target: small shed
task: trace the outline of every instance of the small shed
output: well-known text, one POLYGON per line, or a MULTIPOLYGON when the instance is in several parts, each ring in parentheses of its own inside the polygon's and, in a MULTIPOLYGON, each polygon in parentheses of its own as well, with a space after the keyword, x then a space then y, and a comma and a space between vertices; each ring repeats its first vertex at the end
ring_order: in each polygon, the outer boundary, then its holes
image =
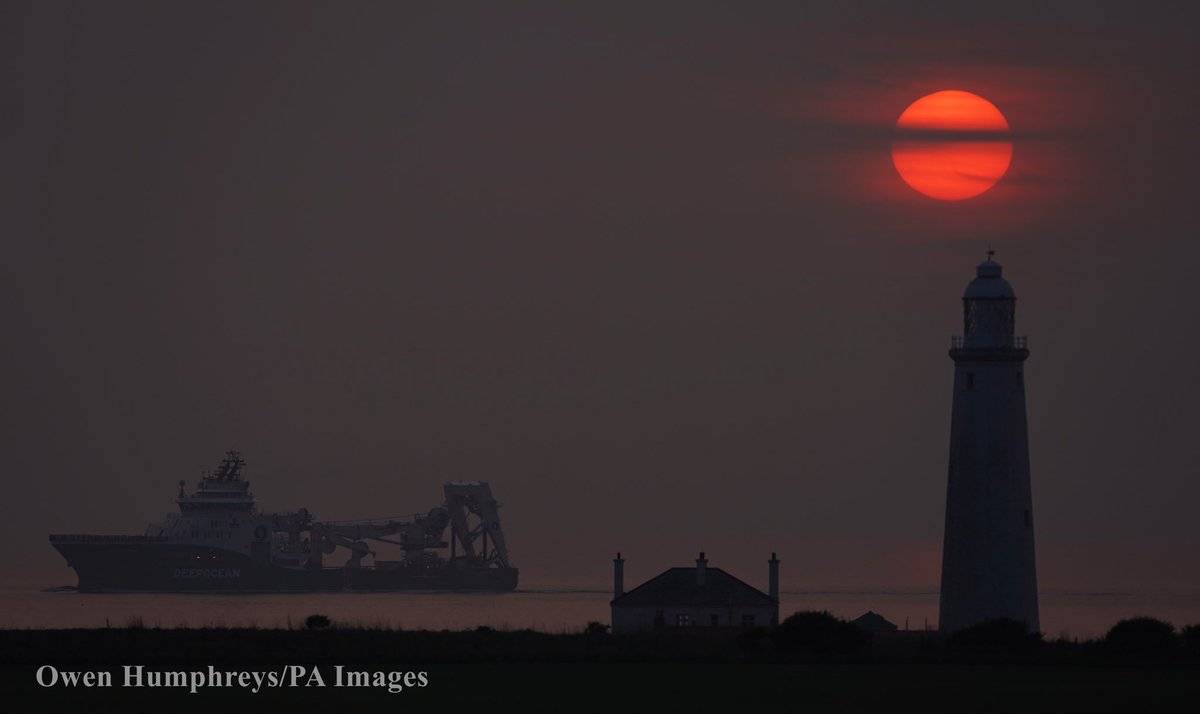
POLYGON ((898 626, 877 613, 873 611, 868 611, 852 621, 853 625, 866 632, 873 633, 889 633, 898 631, 898 626))
POLYGON ((703 627, 741 627, 772 626, 778 623, 778 560, 773 553, 769 564, 770 593, 761 591, 721 569, 709 567, 705 554, 701 553, 694 567, 672 567, 628 592, 623 591, 623 558, 619 555, 614 561, 614 597, 611 602, 613 633, 623 633, 662 628, 703 627))

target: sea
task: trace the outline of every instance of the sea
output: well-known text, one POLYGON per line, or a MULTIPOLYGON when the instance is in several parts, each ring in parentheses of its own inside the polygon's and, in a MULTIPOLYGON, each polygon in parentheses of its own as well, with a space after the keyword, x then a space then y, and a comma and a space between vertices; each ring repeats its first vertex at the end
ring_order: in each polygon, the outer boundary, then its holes
MULTIPOLYGON (((59 588, 11 587, 0 591, 0 628, 92 628, 137 626, 167 628, 231 627, 301 628, 309 615, 322 614, 341 625, 416 630, 472 629, 483 626, 499 629, 531 629, 554 633, 579 631, 592 621, 609 623, 611 592, 603 587, 533 587, 506 593, 437 593, 431 592, 248 594, 86 594, 59 588)), ((1179 627, 1200 622, 1200 591, 1094 592, 1049 591, 1040 593, 1041 628, 1048 638, 1086 639, 1103 635, 1113 624, 1123 618, 1145 615, 1164 619, 1179 627)), ((786 590, 781 593, 781 617, 801 610, 823 610, 844 618, 853 618, 872 610, 906 629, 936 628, 938 595, 935 589, 879 589, 865 590, 786 590)))

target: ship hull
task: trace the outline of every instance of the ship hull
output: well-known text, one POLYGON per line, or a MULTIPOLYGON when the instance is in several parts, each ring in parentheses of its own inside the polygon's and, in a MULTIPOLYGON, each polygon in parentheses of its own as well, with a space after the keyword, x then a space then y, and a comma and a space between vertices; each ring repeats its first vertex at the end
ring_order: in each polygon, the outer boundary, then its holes
POLYGON ((516 588, 519 574, 517 568, 487 568, 452 562, 426 567, 378 567, 297 569, 257 561, 246 555, 232 551, 172 543, 60 542, 52 543, 78 575, 80 592, 217 592, 230 593, 438 590, 453 591, 510 591, 516 588))

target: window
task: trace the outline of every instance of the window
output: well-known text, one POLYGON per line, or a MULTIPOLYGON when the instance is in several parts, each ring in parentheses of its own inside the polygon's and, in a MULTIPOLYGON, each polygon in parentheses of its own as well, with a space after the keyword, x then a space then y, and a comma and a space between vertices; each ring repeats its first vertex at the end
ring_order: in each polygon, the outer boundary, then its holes
POLYGON ((691 625, 691 619, 690 615, 681 613, 676 615, 676 627, 686 627, 691 625))
POLYGON ((974 386, 974 374, 969 372, 965 374, 964 385, 966 390, 972 390, 974 386))
POLYGON ((744 614, 742 617, 742 627, 755 627, 755 619, 756 619, 754 614, 744 614))
POLYGON ((710 614, 710 626, 714 627, 718 627, 720 624, 720 614, 710 614))

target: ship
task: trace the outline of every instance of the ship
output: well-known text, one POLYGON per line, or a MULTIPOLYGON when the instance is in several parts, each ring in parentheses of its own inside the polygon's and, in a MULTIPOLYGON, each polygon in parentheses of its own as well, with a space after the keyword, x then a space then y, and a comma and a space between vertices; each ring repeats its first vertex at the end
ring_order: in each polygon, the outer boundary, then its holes
POLYGON ((77 575, 80 592, 216 592, 231 593, 339 591, 514 591, 519 570, 510 563, 506 542, 500 526, 499 505, 486 481, 445 482, 442 505, 416 515, 352 521, 319 521, 306 509, 275 513, 260 512, 245 476, 246 462, 238 451, 228 451, 218 467, 202 475, 193 491, 186 491, 186 481, 179 481, 178 511, 147 527, 142 535, 50 534, 49 540, 77 575), (380 543, 401 556, 394 559, 375 558, 380 543))

